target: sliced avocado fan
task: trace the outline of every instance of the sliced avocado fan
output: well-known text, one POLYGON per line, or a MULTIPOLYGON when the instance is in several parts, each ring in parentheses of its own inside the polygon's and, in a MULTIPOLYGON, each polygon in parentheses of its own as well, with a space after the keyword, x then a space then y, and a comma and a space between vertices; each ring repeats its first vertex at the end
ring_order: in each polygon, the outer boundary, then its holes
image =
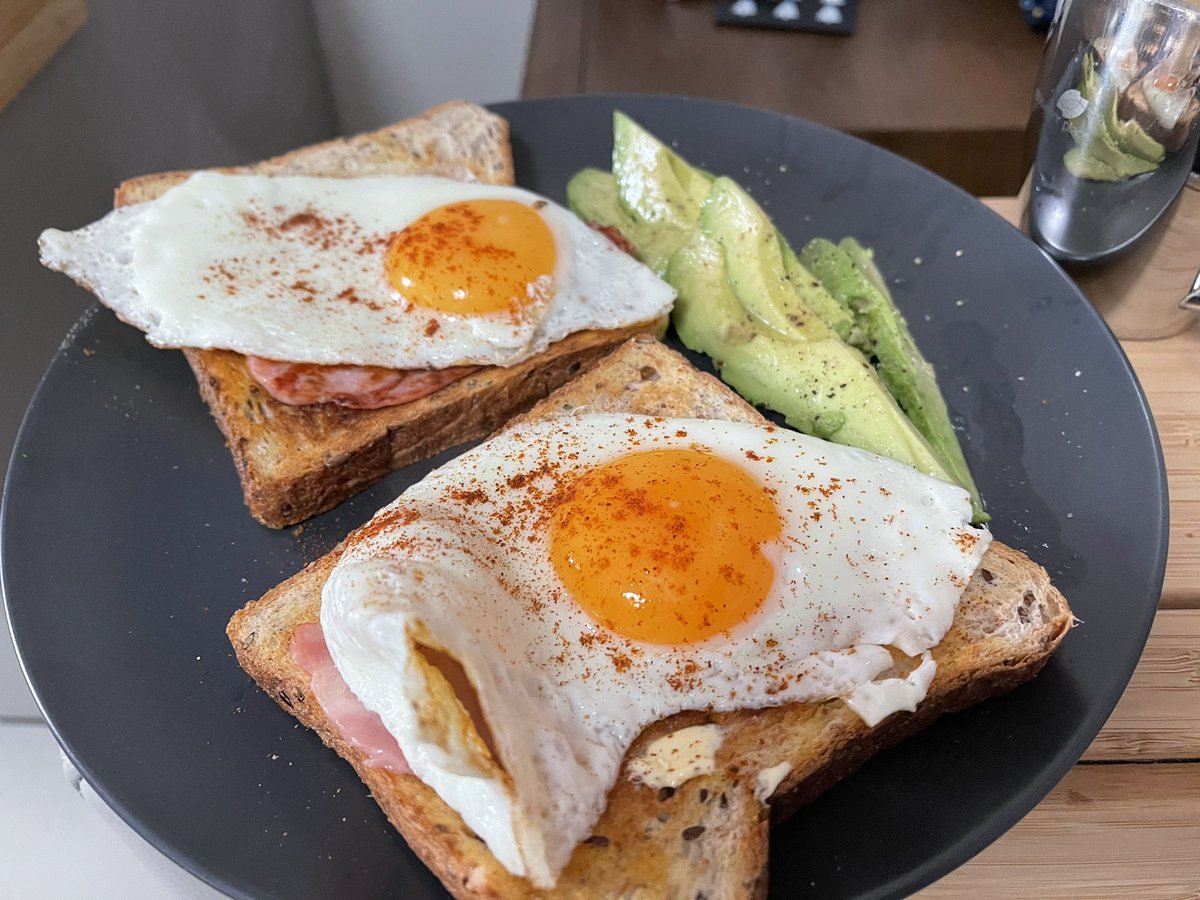
POLYGON ((693 167, 638 124, 619 112, 614 115, 613 173, 588 168, 576 174, 567 187, 569 207, 587 223, 617 230, 638 256, 679 292, 671 319, 684 345, 710 356, 723 379, 750 402, 782 413, 789 424, 814 436, 884 455, 970 491, 976 524, 987 521, 929 362, 920 354, 868 251, 849 238, 840 246, 815 242, 797 255, 758 204, 735 181, 693 167))
POLYGON ((613 170, 611 174, 594 169, 584 169, 568 183, 568 206, 579 216, 590 223, 617 228, 636 250, 639 259, 661 276, 672 254, 685 244, 693 231, 702 204, 713 180, 712 175, 690 165, 630 118, 617 111, 614 115, 614 141, 613 170))
POLYGON ((788 279, 774 231, 765 215, 733 181, 718 178, 700 214, 698 227, 687 244, 672 256, 665 278, 678 292, 673 318, 678 335, 687 347, 710 355, 722 378, 750 402, 779 411, 790 425, 817 437, 884 455, 945 481, 953 480, 920 433, 913 427, 861 352, 840 340, 835 332, 808 309, 788 279))

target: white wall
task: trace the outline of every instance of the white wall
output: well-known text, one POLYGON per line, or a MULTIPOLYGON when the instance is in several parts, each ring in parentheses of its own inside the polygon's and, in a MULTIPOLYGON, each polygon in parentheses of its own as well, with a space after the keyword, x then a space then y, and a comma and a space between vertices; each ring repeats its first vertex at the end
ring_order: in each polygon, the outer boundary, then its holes
POLYGON ((370 129, 395 121, 449 99, 464 99, 482 103, 519 98, 535 0, 313 0, 340 127, 347 133, 370 129))

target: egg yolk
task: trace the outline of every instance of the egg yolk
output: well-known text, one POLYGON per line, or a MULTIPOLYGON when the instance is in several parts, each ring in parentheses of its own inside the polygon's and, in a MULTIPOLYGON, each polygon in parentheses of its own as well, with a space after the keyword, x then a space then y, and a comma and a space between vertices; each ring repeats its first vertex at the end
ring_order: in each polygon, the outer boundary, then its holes
POLYGON ((503 313, 519 316, 526 307, 547 295, 558 255, 553 234, 536 209, 516 201, 488 199, 453 203, 430 211, 390 238, 384 261, 386 279, 396 293, 410 303, 428 309, 463 316, 503 313))
POLYGON ((570 594, 597 623, 629 639, 658 644, 685 644, 702 641, 749 619, 761 607, 774 580, 774 566, 763 552, 764 544, 780 539, 783 523, 773 498, 747 471, 727 460, 692 449, 665 449, 635 453, 586 471, 568 487, 552 513, 550 536, 551 558, 555 571, 570 594))

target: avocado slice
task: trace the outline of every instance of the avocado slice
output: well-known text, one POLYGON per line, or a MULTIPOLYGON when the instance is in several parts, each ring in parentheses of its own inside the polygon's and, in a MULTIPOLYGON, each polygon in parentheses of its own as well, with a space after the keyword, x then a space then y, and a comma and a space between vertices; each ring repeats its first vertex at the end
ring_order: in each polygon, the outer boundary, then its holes
POLYGON ((672 312, 672 323, 679 338, 688 348, 709 355, 718 369, 722 367, 724 354, 717 351, 747 344, 761 330, 737 299, 726 277, 724 253, 719 243, 698 230, 685 246, 671 257, 664 278, 678 293, 672 312))
POLYGON ((644 248, 654 246, 656 235, 653 227, 636 221, 625 212, 618 202, 616 181, 611 173, 593 168, 587 168, 577 172, 567 184, 567 201, 569 209, 589 225, 603 229, 614 229, 633 247, 637 258, 644 262, 644 248))
POLYGON ((586 168, 576 173, 568 183, 566 191, 568 208, 588 224, 615 227, 622 231, 633 222, 618 205, 616 183, 610 172, 594 168, 586 168))
POLYGON ((951 478, 971 494, 974 521, 979 524, 988 520, 939 388, 933 367, 920 352, 903 316, 895 304, 869 251, 851 237, 836 245, 822 238, 810 242, 801 253, 801 258, 844 307, 854 313, 862 338, 861 350, 877 360, 877 371, 893 396, 936 454, 951 478))
POLYGON ((803 265, 795 252, 782 236, 778 235, 787 279, 806 306, 811 310, 845 342, 857 346, 859 337, 853 315, 834 298, 821 282, 803 265))
POLYGON ((637 234, 624 234, 637 248, 639 257, 659 275, 664 271, 670 256, 688 240, 695 227, 704 200, 714 179, 712 175, 689 164, 633 120, 618 111, 614 113, 613 173, 616 185, 618 205, 633 224, 637 234))
MULTIPOLYGON (((596 169, 581 170, 568 185, 569 208, 589 223, 616 228, 635 249, 637 257, 661 276, 671 255, 689 238, 713 187, 719 181, 720 202, 744 219, 764 223, 779 243, 785 278, 793 283, 808 309, 846 341, 854 331, 853 319, 802 265, 795 253, 762 210, 737 183, 727 178, 720 179, 690 164, 630 118, 619 112, 614 114, 613 176, 596 169)), ((766 313, 765 325, 780 317, 766 313)))
POLYGON ((1158 169, 1159 161, 1149 160, 1122 150, 1115 141, 1112 132, 1101 131, 1092 135, 1086 143, 1067 151, 1064 157, 1064 163, 1070 172, 1077 177, 1092 177, 1082 173, 1088 170, 1088 163, 1098 164, 1096 171, 1110 170, 1116 177, 1092 180, 1122 180, 1158 169), (1074 155, 1076 150, 1080 156, 1074 155))
POLYGON ((773 224, 763 211, 735 181, 720 176, 714 182, 700 210, 698 226, 700 231, 720 244, 726 263, 726 277, 738 302, 757 324, 786 339, 823 340, 835 334, 803 301, 789 279, 780 242, 773 224))
POLYGON ((745 308, 730 277, 746 261, 730 259, 719 240, 710 236, 702 228, 670 259, 665 278, 678 292, 673 318, 676 332, 687 347, 711 357, 722 378, 749 402, 781 412, 789 425, 817 437, 884 455, 944 481, 955 481, 924 438, 904 414, 865 357, 822 325, 825 336, 811 340, 798 330, 790 334, 763 328, 755 314, 745 308))
POLYGON ((1165 146, 1153 138, 1137 121, 1132 119, 1125 121, 1120 120, 1117 114, 1119 99, 1114 92, 1105 109, 1105 123, 1116 144, 1123 152, 1158 165, 1164 160, 1166 151, 1165 146))

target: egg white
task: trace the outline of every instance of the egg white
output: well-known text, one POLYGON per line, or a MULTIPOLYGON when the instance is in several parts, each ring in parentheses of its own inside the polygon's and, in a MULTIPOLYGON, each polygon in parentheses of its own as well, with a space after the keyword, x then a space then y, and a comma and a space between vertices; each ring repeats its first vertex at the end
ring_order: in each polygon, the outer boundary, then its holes
MULTIPOLYGON (((971 528, 967 492, 882 457, 770 427, 688 419, 657 420, 613 414, 583 414, 513 427, 427 476, 352 537, 323 591, 321 624, 336 667, 362 703, 380 715, 417 774, 482 837, 502 865, 542 886, 550 885, 601 813, 629 745, 648 724, 683 710, 761 708, 789 702, 851 696, 893 665, 888 645, 917 657, 938 643, 951 625, 958 599, 987 547, 988 536, 971 528), (750 621, 696 645, 674 647, 634 642, 600 628, 567 594, 552 567, 542 505, 550 492, 582 470, 637 450, 697 447, 739 464, 774 495, 784 523, 783 539, 768 549, 777 572, 771 594, 750 621), (442 717, 430 714, 430 675, 418 645, 442 650, 462 663, 493 735, 501 767, 470 752, 442 717)), ((925 695, 919 683, 898 693, 911 705, 925 695)), ((926 660, 920 681, 927 688, 934 662, 926 660)), ((863 698, 878 714, 880 697, 863 698)))
POLYGON ((463 364, 510 365, 541 352, 551 343, 579 330, 615 328, 656 319, 669 311, 675 292, 651 272, 564 209, 520 188, 465 183, 436 177, 315 178, 198 172, 154 201, 117 209, 97 222, 73 232, 46 230, 40 240, 43 263, 82 282, 127 322, 141 328, 156 347, 221 348, 289 362, 375 365, 393 368, 438 368, 463 364), (540 296, 517 320, 508 315, 453 315, 402 303, 386 280, 383 262, 388 236, 442 205, 476 199, 508 199, 536 207, 553 235, 558 254, 550 299, 540 296), (294 216, 306 213, 336 224, 314 241, 305 227, 278 228, 294 216))
POLYGON ((1161 89, 1156 86, 1153 72, 1142 81, 1143 93, 1147 103, 1161 126, 1165 129, 1174 129, 1192 101, 1196 91, 1182 83, 1174 90, 1161 89))

